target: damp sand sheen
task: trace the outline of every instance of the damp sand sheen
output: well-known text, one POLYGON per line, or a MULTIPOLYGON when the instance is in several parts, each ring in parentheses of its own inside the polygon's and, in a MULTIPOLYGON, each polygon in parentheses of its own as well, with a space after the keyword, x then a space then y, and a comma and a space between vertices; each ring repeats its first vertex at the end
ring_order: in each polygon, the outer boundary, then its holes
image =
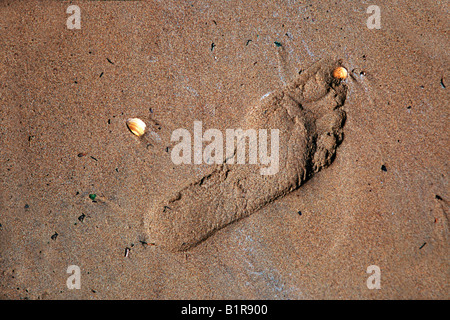
MULTIPOLYGON (((331 164, 336 154, 336 149, 343 139, 343 129, 346 115, 343 109, 347 91, 347 86, 344 81, 348 74, 339 60, 324 59, 317 62, 299 74, 280 88, 275 90, 249 108, 241 126, 244 130, 249 129, 279 129, 279 171, 273 175, 260 175, 261 164, 215 164, 202 178, 180 187, 175 193, 163 195, 144 216, 144 226, 149 242, 171 251, 183 251, 195 246, 206 239, 220 229, 257 211, 267 204, 297 189, 314 174, 331 164)), ((133 127, 138 136, 145 132, 133 127)), ((132 125, 140 124, 135 120, 132 125)))

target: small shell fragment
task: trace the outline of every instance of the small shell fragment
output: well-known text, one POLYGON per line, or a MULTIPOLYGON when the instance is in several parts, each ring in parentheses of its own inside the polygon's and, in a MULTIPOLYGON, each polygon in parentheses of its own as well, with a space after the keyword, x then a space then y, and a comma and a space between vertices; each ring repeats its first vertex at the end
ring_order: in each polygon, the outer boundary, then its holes
POLYGON ((144 134, 146 129, 146 125, 141 119, 135 118, 131 118, 126 121, 126 122, 128 129, 134 134, 139 137, 143 135, 144 134))
POLYGON ((336 67, 338 68, 334 69, 333 74, 332 74, 334 78, 340 80, 344 80, 346 79, 348 75, 348 71, 343 67, 336 67))

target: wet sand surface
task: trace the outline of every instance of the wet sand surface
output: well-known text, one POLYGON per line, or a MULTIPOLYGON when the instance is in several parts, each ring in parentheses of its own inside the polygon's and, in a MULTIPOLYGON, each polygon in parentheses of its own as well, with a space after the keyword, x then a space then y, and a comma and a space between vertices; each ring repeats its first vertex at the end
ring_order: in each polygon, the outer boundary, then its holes
POLYGON ((368 29, 368 4, 343 1, 281 1, 263 5, 256 1, 209 2, 197 1, 104 2, 0 1, 0 298, 11 299, 448 299, 449 268, 448 217, 450 196, 448 183, 449 135, 449 67, 447 22, 448 6, 424 1, 376 1, 381 10, 381 29, 368 29), (144 217, 157 199, 204 175, 210 165, 175 165, 171 159, 171 133, 178 128, 193 130, 194 121, 202 121, 204 128, 226 129, 239 127, 246 109, 261 97, 286 83, 280 70, 276 43, 284 47, 292 75, 329 56, 341 57, 352 74, 347 80, 345 137, 333 163, 290 194, 268 204, 255 213, 224 228, 186 252, 169 252, 151 242, 144 228, 144 217), (149 145, 130 133, 124 122, 133 116, 143 119, 160 138, 149 145), (66 8, 73 3, 81 8, 81 29, 68 30, 66 8), (68 289, 66 283, 69 265, 79 265, 81 272, 81 289, 68 289), (367 268, 373 264, 381 268, 380 289, 369 289, 367 268), (98 202, 88 198, 96 193, 98 202))

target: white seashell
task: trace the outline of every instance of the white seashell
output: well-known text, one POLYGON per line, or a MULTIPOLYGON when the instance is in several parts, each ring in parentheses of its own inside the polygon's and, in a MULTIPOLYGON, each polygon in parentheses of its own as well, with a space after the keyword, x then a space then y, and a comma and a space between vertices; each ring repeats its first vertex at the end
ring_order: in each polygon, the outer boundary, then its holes
POLYGON ((134 134, 139 137, 143 135, 144 134, 146 129, 146 125, 141 119, 135 118, 131 118, 126 121, 126 122, 128 129, 134 134))

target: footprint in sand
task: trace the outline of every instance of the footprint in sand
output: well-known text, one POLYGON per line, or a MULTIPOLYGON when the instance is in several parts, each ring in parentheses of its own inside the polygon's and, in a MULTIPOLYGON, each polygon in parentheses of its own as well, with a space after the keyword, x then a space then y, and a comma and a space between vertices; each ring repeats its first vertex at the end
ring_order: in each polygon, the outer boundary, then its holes
POLYGON ((276 90, 250 108, 245 117, 242 125, 243 129, 279 129, 279 172, 273 175, 261 175, 260 171, 261 165, 253 164, 226 164, 214 165, 207 175, 181 188, 174 194, 164 196, 144 217, 144 223, 149 240, 159 246, 173 251, 186 250, 206 239, 216 231, 240 219, 248 216, 274 200, 283 196, 296 189, 315 173, 328 166, 333 160, 337 147, 343 139, 343 128, 346 116, 342 108, 346 98, 347 87, 345 83, 334 78, 331 73, 341 64, 338 60, 321 60, 302 72, 280 89, 276 90))

